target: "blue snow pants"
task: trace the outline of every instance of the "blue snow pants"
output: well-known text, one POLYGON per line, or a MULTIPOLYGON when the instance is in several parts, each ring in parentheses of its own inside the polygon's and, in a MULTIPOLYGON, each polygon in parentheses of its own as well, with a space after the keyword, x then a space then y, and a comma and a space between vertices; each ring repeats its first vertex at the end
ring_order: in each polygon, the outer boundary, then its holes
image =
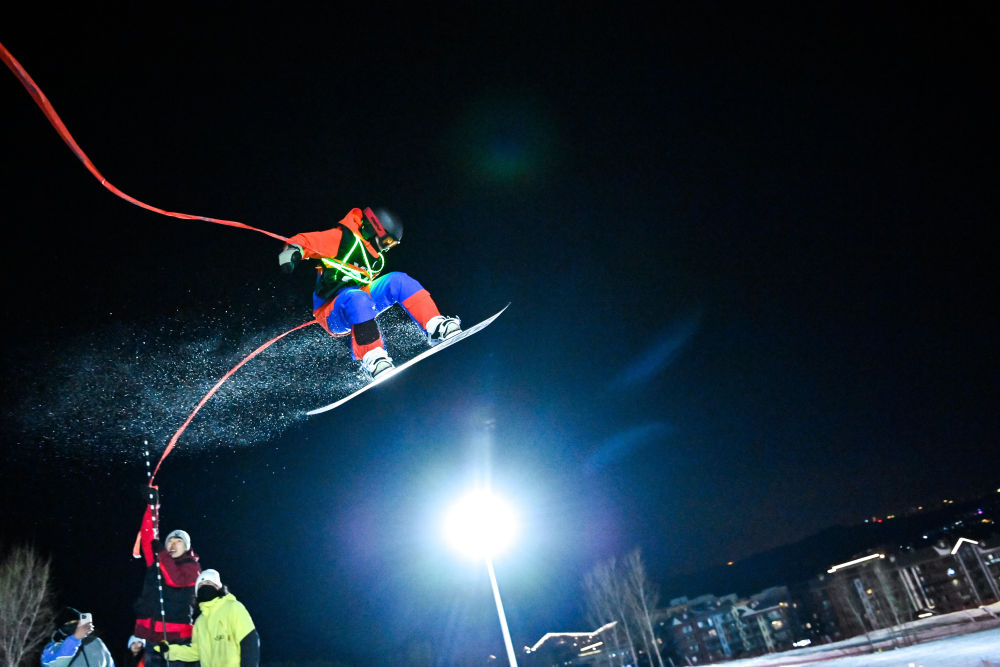
MULTIPOLYGON (((396 303, 401 303, 424 288, 419 282, 403 272, 390 272, 379 277, 372 282, 368 291, 353 287, 340 291, 335 298, 333 307, 326 320, 331 333, 338 335, 345 335, 351 332, 352 326, 372 320, 380 313, 396 303)), ((323 305, 325 301, 313 293, 314 310, 323 305)))

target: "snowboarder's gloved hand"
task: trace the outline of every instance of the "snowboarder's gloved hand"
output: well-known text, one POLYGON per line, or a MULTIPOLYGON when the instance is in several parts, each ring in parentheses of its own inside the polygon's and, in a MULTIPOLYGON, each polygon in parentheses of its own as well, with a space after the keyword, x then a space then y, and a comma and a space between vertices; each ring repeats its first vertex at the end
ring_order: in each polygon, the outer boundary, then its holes
POLYGON ((154 553, 158 553, 163 550, 162 542, 158 539, 153 539, 151 542, 151 546, 154 553))
POLYGON ((279 266, 284 273, 291 273, 302 258, 302 247, 296 244, 286 245, 279 255, 279 266))
POLYGON ((153 650, 165 656, 169 653, 169 648, 170 648, 169 644, 165 641, 160 640, 156 645, 153 650))

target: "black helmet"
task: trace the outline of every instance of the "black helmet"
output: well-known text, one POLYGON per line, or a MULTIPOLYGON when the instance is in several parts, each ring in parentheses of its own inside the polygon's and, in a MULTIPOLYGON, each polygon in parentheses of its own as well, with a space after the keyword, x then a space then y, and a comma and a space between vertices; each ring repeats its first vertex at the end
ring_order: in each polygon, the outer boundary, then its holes
POLYGON ((375 245, 381 253, 386 251, 401 241, 403 233, 403 224, 385 209, 379 208, 377 213, 367 206, 364 210, 364 221, 361 228, 363 238, 375 245))

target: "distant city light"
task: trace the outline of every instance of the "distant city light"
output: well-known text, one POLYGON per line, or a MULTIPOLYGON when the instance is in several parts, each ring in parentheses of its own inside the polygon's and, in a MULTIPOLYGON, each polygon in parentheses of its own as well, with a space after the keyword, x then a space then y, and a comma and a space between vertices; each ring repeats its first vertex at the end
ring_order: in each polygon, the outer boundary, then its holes
POLYGON ((811 639, 803 639, 792 643, 793 647, 799 648, 811 645, 811 639))
POLYGON ((590 632, 549 632, 544 635, 531 647, 525 647, 525 653, 531 653, 537 651, 539 647, 549 639, 555 637, 584 637, 591 639, 597 635, 615 626, 618 621, 612 621, 590 632))
POLYGON ((841 569, 865 562, 876 558, 881 559, 885 559, 885 554, 877 553, 871 555, 836 565, 827 570, 828 573, 833 573, 841 569))
POLYGON ((948 568, 946 572, 947 575, 949 576, 953 576, 956 574, 956 570, 955 570, 952 568, 948 568))
POLYGON ((728 560, 727 565, 730 566, 734 565, 734 561, 729 561, 728 560))
POLYGON ((957 541, 951 551, 951 555, 954 555, 960 548, 963 542, 966 542, 974 545, 978 545, 980 543, 977 541, 962 537, 957 541))

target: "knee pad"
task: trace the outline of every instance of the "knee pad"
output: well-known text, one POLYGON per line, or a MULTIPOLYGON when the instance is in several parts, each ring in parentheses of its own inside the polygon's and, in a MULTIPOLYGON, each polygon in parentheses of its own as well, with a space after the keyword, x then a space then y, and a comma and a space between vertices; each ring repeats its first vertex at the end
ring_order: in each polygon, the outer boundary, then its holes
POLYGON ((353 337, 356 343, 360 346, 366 346, 378 341, 381 338, 379 329, 375 320, 373 319, 368 321, 353 325, 352 330, 353 337))

